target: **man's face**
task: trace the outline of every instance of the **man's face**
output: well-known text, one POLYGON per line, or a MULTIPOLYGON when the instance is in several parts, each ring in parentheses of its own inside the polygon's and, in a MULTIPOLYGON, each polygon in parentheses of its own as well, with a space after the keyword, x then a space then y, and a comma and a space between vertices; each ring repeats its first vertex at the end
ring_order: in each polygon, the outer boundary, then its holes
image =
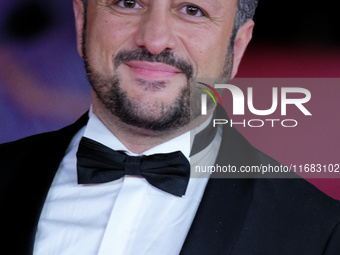
MULTIPOLYGON (((162 130, 174 128, 188 124, 190 117, 190 88, 193 92, 196 85, 191 82, 198 78, 216 78, 226 75, 226 64, 229 56, 229 62, 233 55, 228 52, 237 6, 237 0, 194 0, 190 2, 182 0, 142 0, 138 1, 128 0, 89 0, 87 12, 86 27, 82 28, 81 15, 76 14, 78 41, 78 48, 85 61, 88 75, 94 91, 94 101, 98 100, 103 106, 122 121, 128 124, 152 130, 162 130), (85 41, 82 46, 80 37, 84 37, 85 41)), ((227 69, 232 67, 232 60, 227 69)))

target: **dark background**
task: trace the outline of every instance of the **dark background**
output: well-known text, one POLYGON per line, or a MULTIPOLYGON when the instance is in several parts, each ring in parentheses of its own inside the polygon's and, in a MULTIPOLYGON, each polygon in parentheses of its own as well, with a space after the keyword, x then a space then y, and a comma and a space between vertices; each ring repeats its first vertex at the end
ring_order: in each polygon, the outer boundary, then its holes
POLYGON ((339 11, 335 1, 296 0, 277 1, 265 0, 260 0, 255 19, 257 24, 254 35, 255 35, 254 40, 261 42, 263 41, 283 45, 292 44, 305 46, 306 44, 318 46, 319 44, 328 45, 339 46, 340 36, 338 32, 339 28, 339 11))
MULTIPOLYGON (((72 6, 72 0, 47 1, 43 0, 0 0, 0 142, 7 142, 45 131, 55 130, 71 123, 89 108, 90 100, 90 87, 86 79, 82 61, 77 54, 72 6)), ((253 40, 246 53, 237 77, 318 78, 340 77, 340 41, 338 9, 335 1, 297 0, 276 1, 270 0, 260 0, 255 20, 256 25, 253 40)), ((340 107, 337 97, 340 85, 334 87, 328 92, 327 88, 320 85, 313 94, 319 95, 313 109, 321 109, 314 115, 324 119, 302 129, 292 130, 288 132, 277 129, 267 130, 240 130, 254 145, 286 165, 292 161, 301 158, 301 163, 316 163, 315 159, 328 163, 340 163, 339 154, 339 134, 340 122, 338 114, 340 107), (322 115, 325 102, 330 102, 327 116, 322 115)), ((340 179, 311 179, 310 181, 331 196, 340 199, 340 179)))

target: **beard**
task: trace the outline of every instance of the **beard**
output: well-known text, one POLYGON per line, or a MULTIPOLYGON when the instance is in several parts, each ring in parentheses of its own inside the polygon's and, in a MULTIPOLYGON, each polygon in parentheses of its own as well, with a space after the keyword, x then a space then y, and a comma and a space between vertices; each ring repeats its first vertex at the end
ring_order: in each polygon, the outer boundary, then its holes
MULTIPOLYGON (((83 57, 87 76, 94 92, 106 110, 110 112, 112 116, 118 118, 121 122, 129 125, 147 130, 164 132, 169 131, 173 131, 187 125, 193 120, 201 115, 200 106, 200 96, 201 94, 197 88, 193 78, 193 69, 191 64, 185 60, 176 58, 171 50, 165 50, 158 55, 153 55, 144 48, 142 48, 132 51, 122 51, 117 54, 113 60, 114 66, 113 74, 110 76, 103 75, 93 69, 87 56, 86 44, 85 42, 86 32, 84 28, 83 35, 83 57), (182 71, 185 75, 187 80, 185 85, 174 99, 172 103, 153 102, 149 101, 145 102, 137 98, 130 98, 127 93, 121 86, 122 81, 117 71, 118 67, 123 63, 134 60, 141 61, 158 62, 173 66, 182 71)), ((224 67, 218 80, 224 80, 229 78, 231 73, 233 60, 233 54, 232 47, 229 47, 224 67)), ((149 88, 157 89, 165 86, 165 82, 159 81, 148 81, 140 80, 138 81, 146 90, 149 88)), ((208 106, 208 108, 214 107, 212 101, 208 106)))
MULTIPOLYGON (((176 59, 171 51, 165 51, 158 55, 153 55, 145 49, 142 48, 134 51, 123 51, 117 54, 114 60, 114 67, 113 76, 107 77, 92 69, 85 51, 84 57, 84 61, 88 79, 97 97, 105 108, 114 116, 124 123, 133 126, 148 130, 157 131, 166 131, 173 130, 186 125, 190 123, 190 80, 192 80, 192 66, 186 61, 176 59), (126 91, 121 87, 122 82, 116 68, 126 61, 133 61, 133 60, 164 63, 175 67, 182 71, 187 76, 187 84, 183 87, 175 98, 172 103, 152 102, 151 100, 146 102, 138 98, 133 98, 129 97, 126 91)), ((155 90, 160 89, 166 85, 166 81, 152 81, 138 80, 139 85, 143 86, 146 90, 151 89, 155 90)))
MULTIPOLYGON (((188 124, 190 121, 190 102, 190 92, 187 87, 183 88, 172 104, 166 104, 159 102, 143 102, 137 98, 132 98, 128 97, 127 92, 122 89, 120 85, 120 80, 117 74, 110 78, 103 77, 103 76, 93 72, 88 76, 93 90, 103 106, 114 116, 124 123, 132 126, 148 130, 157 131, 166 131, 176 129, 188 124)), ((150 84, 146 86, 156 86, 159 84, 150 84)))

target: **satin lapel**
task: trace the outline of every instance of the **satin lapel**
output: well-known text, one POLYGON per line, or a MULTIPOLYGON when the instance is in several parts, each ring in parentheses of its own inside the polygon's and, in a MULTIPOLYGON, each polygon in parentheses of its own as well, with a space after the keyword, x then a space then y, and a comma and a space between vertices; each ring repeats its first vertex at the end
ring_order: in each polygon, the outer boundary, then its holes
POLYGON ((31 137, 15 142, 3 145, 0 149, 1 152, 5 148, 8 155, 4 160, 0 159, 0 170, 6 170, 5 181, 1 188, 1 193, 0 202, 3 208, 1 213, 3 222, 2 229, 6 236, 6 242, 2 245, 2 249, 10 251, 10 254, 32 254, 36 229, 42 208, 52 181, 67 148, 72 138, 79 129, 87 123, 88 118, 86 113, 74 124, 58 131, 43 134, 31 137))
MULTIPOLYGON (((200 205, 181 252, 182 255, 219 254, 231 254, 234 245, 237 241, 247 215, 255 183, 254 179, 241 179, 211 178, 208 183, 200 205)), ((223 134, 221 146, 216 162, 220 166, 249 164, 255 160, 253 149, 249 144, 235 129, 231 128, 226 125, 223 130, 223 134)), ((216 118, 228 119, 226 112, 221 106, 216 109, 216 118)))

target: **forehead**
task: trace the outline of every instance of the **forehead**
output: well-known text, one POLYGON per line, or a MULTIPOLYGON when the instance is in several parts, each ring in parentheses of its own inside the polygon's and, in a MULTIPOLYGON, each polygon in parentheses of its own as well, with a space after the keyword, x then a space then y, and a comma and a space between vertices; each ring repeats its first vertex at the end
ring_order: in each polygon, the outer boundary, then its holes
MULTIPOLYGON (((222 8, 223 6, 223 4, 227 4, 228 0, 227 1, 215 0, 205 0, 204 2, 214 8, 222 8)), ((201 0, 193 0, 191 1, 194 5, 195 2, 200 3, 201 0)), ((173 0, 173 2, 176 2, 176 0, 173 0)))

